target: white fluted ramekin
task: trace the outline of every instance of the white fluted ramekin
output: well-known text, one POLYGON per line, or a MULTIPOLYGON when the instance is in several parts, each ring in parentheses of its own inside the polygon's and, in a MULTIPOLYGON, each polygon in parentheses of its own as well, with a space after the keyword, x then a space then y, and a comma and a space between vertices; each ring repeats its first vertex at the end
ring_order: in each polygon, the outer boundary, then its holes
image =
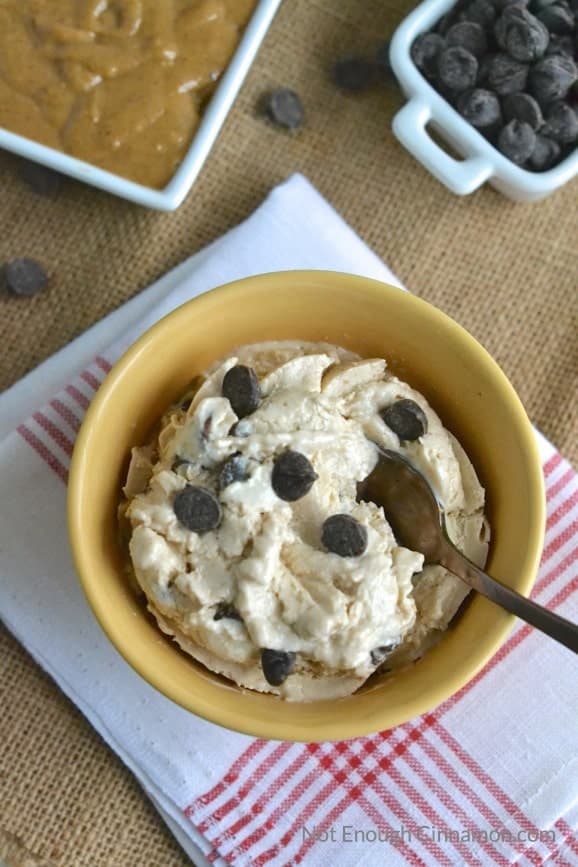
POLYGON ((390 48, 390 60, 392 68, 408 100, 404 106, 394 117, 392 127, 396 137, 416 159, 450 190, 459 195, 466 195, 474 191, 486 181, 514 201, 531 202, 547 196, 578 174, 578 148, 555 167, 544 172, 534 173, 517 166, 505 157, 456 111, 428 82, 415 65, 410 54, 411 45, 419 34, 431 29, 454 4, 456 0, 425 0, 406 17, 394 34, 390 48), (428 127, 434 128, 464 159, 456 160, 443 150, 428 133, 428 127))
POLYGON ((7 150, 32 161, 45 165, 59 172, 128 200, 147 207, 167 211, 174 210, 182 203, 197 177, 213 145, 282 0, 260 0, 236 50, 207 107, 187 153, 168 185, 161 190, 153 189, 126 179, 66 154, 0 128, 0 149, 7 150))

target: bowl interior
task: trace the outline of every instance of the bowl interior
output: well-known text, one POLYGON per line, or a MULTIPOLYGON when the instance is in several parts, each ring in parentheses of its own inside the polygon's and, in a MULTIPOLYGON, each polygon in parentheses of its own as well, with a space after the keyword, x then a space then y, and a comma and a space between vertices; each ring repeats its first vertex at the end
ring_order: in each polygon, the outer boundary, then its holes
POLYGON ((475 340, 444 314, 409 293, 363 278, 327 272, 290 272, 249 278, 208 293, 173 312, 142 337, 113 369, 90 407, 75 447, 69 489, 69 524, 74 557, 84 588, 99 622, 117 648, 143 677, 179 704, 205 718, 249 734, 277 739, 314 741, 352 737, 389 728, 437 705, 470 679, 495 652, 514 622, 512 617, 481 598, 474 598, 437 647, 410 668, 374 682, 351 698, 300 705, 239 689, 191 660, 160 633, 123 576, 121 551, 117 539, 116 508, 131 446, 145 442, 148 431, 168 405, 182 394, 192 377, 240 344, 268 340, 299 339, 337 343, 367 357, 384 356, 394 372, 421 391, 467 450, 487 491, 489 515, 493 533, 488 572, 521 592, 528 592, 536 575, 543 535, 544 510, 541 467, 533 432, 518 398, 497 365, 475 340))

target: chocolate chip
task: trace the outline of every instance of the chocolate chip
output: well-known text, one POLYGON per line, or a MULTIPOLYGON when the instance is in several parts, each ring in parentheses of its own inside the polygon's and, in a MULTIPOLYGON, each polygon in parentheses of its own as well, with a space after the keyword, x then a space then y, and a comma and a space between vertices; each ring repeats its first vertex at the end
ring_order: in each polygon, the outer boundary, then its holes
POLYGON ((506 54, 499 53, 492 56, 487 60, 486 69, 486 79, 491 89, 502 96, 512 93, 523 91, 525 88, 528 76, 528 65, 513 59, 506 54))
POLYGON ((565 55, 573 59, 575 53, 578 54, 578 47, 576 50, 573 38, 571 36, 551 34, 550 36, 550 40, 546 54, 551 55, 560 54, 565 55))
POLYGON ((332 69, 332 78, 337 87, 343 90, 357 92, 367 89, 375 83, 375 65, 363 57, 351 56, 338 61, 334 65, 332 69))
POLYGON ((347 514, 336 514, 325 520, 322 527, 321 540, 324 547, 329 551, 343 557, 358 557, 366 550, 368 538, 366 527, 361 524, 353 517, 347 514))
POLYGON ((269 649, 263 649, 261 653, 261 664, 264 676, 268 683, 273 686, 280 686, 294 670, 297 655, 293 652, 269 649))
POLYGON ((523 165, 533 153, 536 141, 536 134, 530 125, 516 120, 512 120, 502 128, 498 136, 497 143, 498 149, 513 162, 518 165, 523 165))
POLYGON ((557 4, 558 0, 531 0, 530 5, 532 13, 537 16, 541 11, 551 5, 557 4))
POLYGON ((244 365, 236 365, 227 371, 224 377, 222 387, 222 393, 230 402, 233 410, 240 419, 256 411, 260 403, 261 397, 259 382, 253 369, 244 365))
POLYGON ((550 33, 560 35, 567 35, 572 34, 576 26, 574 16, 568 7, 560 4, 550 5, 537 13, 538 19, 543 23, 550 33))
POLYGON ((534 150, 529 159, 529 166, 536 171, 544 171, 549 169, 556 163, 559 158, 561 150, 560 145, 556 142, 541 134, 537 134, 534 150))
POLYGON ((534 130, 538 130, 544 123, 542 112, 538 103, 531 95, 524 93, 516 93, 505 96, 502 104, 505 122, 515 120, 529 124, 534 130))
POLYGON ((57 172, 43 165, 29 161, 24 161, 21 165, 19 171, 20 176, 32 191, 43 197, 52 198, 58 194, 62 184, 63 176, 57 172))
POLYGON ((434 28, 435 32, 442 36, 444 36, 453 24, 454 22, 454 15, 450 12, 441 17, 436 24, 434 28))
POLYGON ((178 472, 179 468, 189 466, 191 462, 184 458, 177 455, 173 460, 171 467, 172 472, 178 472))
POLYGON ((397 645, 394 643, 389 643, 391 644, 383 645, 373 649, 370 653, 371 662, 375 666, 379 666, 397 645))
POLYGON ((455 46, 444 49, 439 56, 437 67, 440 82, 449 89, 457 92, 465 90, 475 85, 478 72, 478 62, 474 55, 465 49, 455 46))
POLYGON ((249 422, 245 420, 241 420, 232 425, 228 433, 229 436, 234 437, 246 438, 250 435, 251 431, 249 422))
POLYGON ((302 102, 298 94, 294 91, 288 88, 281 87, 268 94, 265 100, 264 105, 265 111, 271 121, 280 126, 290 130, 295 130, 303 125, 305 118, 305 114, 302 102))
POLYGON ((180 523, 189 530, 200 533, 215 529, 220 524, 222 516, 220 504, 212 492, 205 488, 198 486, 188 485, 178 492, 173 503, 173 510, 180 523))
POLYGON ((531 68, 529 75, 529 90, 542 105, 564 98, 567 94, 570 88, 578 78, 578 68, 572 59, 564 55, 552 55, 542 59, 531 68))
POLYGON ((499 122, 501 118, 501 111, 499 99, 493 92, 480 88, 471 91, 467 91, 460 95, 456 105, 459 112, 470 124, 477 128, 487 128, 493 126, 499 122))
POLYGON ((222 619, 231 619, 243 622, 242 621, 242 617, 232 603, 222 602, 217 605, 214 615, 213 620, 218 621, 222 619))
POLYGON ((578 140, 578 112, 566 103, 561 101, 554 104, 549 110, 546 116, 546 121, 541 133, 563 145, 572 144, 578 140))
POLYGON ((23 257, 24 258, 17 258, 5 264, 4 269, 4 278, 8 289, 16 295, 30 297, 36 295, 44 289, 48 282, 48 277, 43 267, 39 263, 32 259, 23 257))
POLYGON ((219 489, 222 491, 231 484, 238 481, 246 481, 249 477, 247 462, 245 458, 239 453, 237 453, 228 458, 223 465, 219 475, 219 489))
POLYGON ((318 477, 308 459, 301 453, 291 450, 287 450, 279 455, 275 460, 272 472, 272 486, 274 491, 280 499, 290 502, 296 501, 306 495, 310 490, 318 477))
POLYGON ((418 439, 426 433, 428 428, 427 417, 425 413, 422 409, 415 401, 408 399, 400 399, 380 412, 381 417, 388 427, 399 437, 400 441, 414 441, 418 439))
POLYGON ((413 61, 419 70, 428 78, 432 78, 436 76, 437 72, 437 64, 439 56, 446 46, 445 39, 440 35, 436 33, 425 33, 418 36, 411 46, 411 56, 413 61))
POLYGON ((494 55, 488 54, 480 59, 478 69, 477 86, 487 89, 489 88, 488 77, 490 64, 494 55))
POLYGON ((470 21, 479 24, 487 32, 492 27, 496 17, 496 10, 491 0, 473 0, 459 16, 460 21, 470 21))
POLYGON ((494 32, 498 45, 514 59, 523 62, 534 62, 544 55, 548 45, 549 37, 548 31, 542 22, 521 5, 508 6, 495 23, 494 32))
POLYGON ((487 50, 487 42, 485 33, 483 27, 479 24, 472 21, 463 21, 453 25, 447 32, 446 39, 448 46, 460 46, 464 48, 479 59, 487 50))

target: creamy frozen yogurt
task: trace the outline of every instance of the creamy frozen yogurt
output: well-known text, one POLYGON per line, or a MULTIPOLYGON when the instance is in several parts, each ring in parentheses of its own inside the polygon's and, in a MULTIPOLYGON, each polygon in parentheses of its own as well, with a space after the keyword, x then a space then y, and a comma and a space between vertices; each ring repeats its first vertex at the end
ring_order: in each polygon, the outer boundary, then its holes
POLYGON ((423 556, 399 546, 379 506, 356 500, 357 484, 369 475, 377 459, 376 444, 400 451, 427 476, 445 511, 449 536, 468 557, 483 567, 487 554, 489 531, 484 515, 484 492, 463 449, 421 395, 388 372, 384 359, 361 359, 335 346, 291 342, 245 346, 210 370, 183 403, 166 415, 154 443, 133 451, 121 510, 130 523, 130 557, 135 576, 161 629, 204 666, 250 689, 275 693, 289 700, 305 701, 351 694, 375 672, 400 666, 418 657, 442 635, 469 589, 441 567, 423 567, 423 556))

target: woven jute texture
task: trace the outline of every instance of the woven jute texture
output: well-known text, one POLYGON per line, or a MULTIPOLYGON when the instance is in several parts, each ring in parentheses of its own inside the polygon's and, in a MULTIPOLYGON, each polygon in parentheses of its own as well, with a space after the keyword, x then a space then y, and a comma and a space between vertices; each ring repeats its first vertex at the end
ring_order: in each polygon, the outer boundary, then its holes
MULTIPOLYGON (((3 297, 0 301, 0 387, 5 388, 42 360, 182 260, 247 216, 273 186, 295 171, 303 172, 412 290, 449 313, 476 336, 497 359, 518 390, 534 422, 570 459, 578 459, 578 340, 576 319, 578 292, 578 181, 543 202, 518 206, 488 188, 462 200, 453 196, 431 177, 394 141, 389 122, 403 99, 392 82, 361 96, 346 96, 334 89, 327 72, 335 58, 351 52, 371 53, 411 8, 407 0, 286 0, 204 170, 185 204, 174 214, 151 213, 70 181, 55 200, 42 199, 25 187, 18 174, 15 158, 0 156, 0 261, 23 255, 39 259, 52 274, 47 292, 31 300, 3 297), (263 91, 278 85, 292 86, 304 97, 307 126, 295 136, 272 128, 255 110, 263 91)), ((177 867, 188 863, 135 782, 78 713, 5 632, 0 637, 0 852, 12 866, 177 867)))

